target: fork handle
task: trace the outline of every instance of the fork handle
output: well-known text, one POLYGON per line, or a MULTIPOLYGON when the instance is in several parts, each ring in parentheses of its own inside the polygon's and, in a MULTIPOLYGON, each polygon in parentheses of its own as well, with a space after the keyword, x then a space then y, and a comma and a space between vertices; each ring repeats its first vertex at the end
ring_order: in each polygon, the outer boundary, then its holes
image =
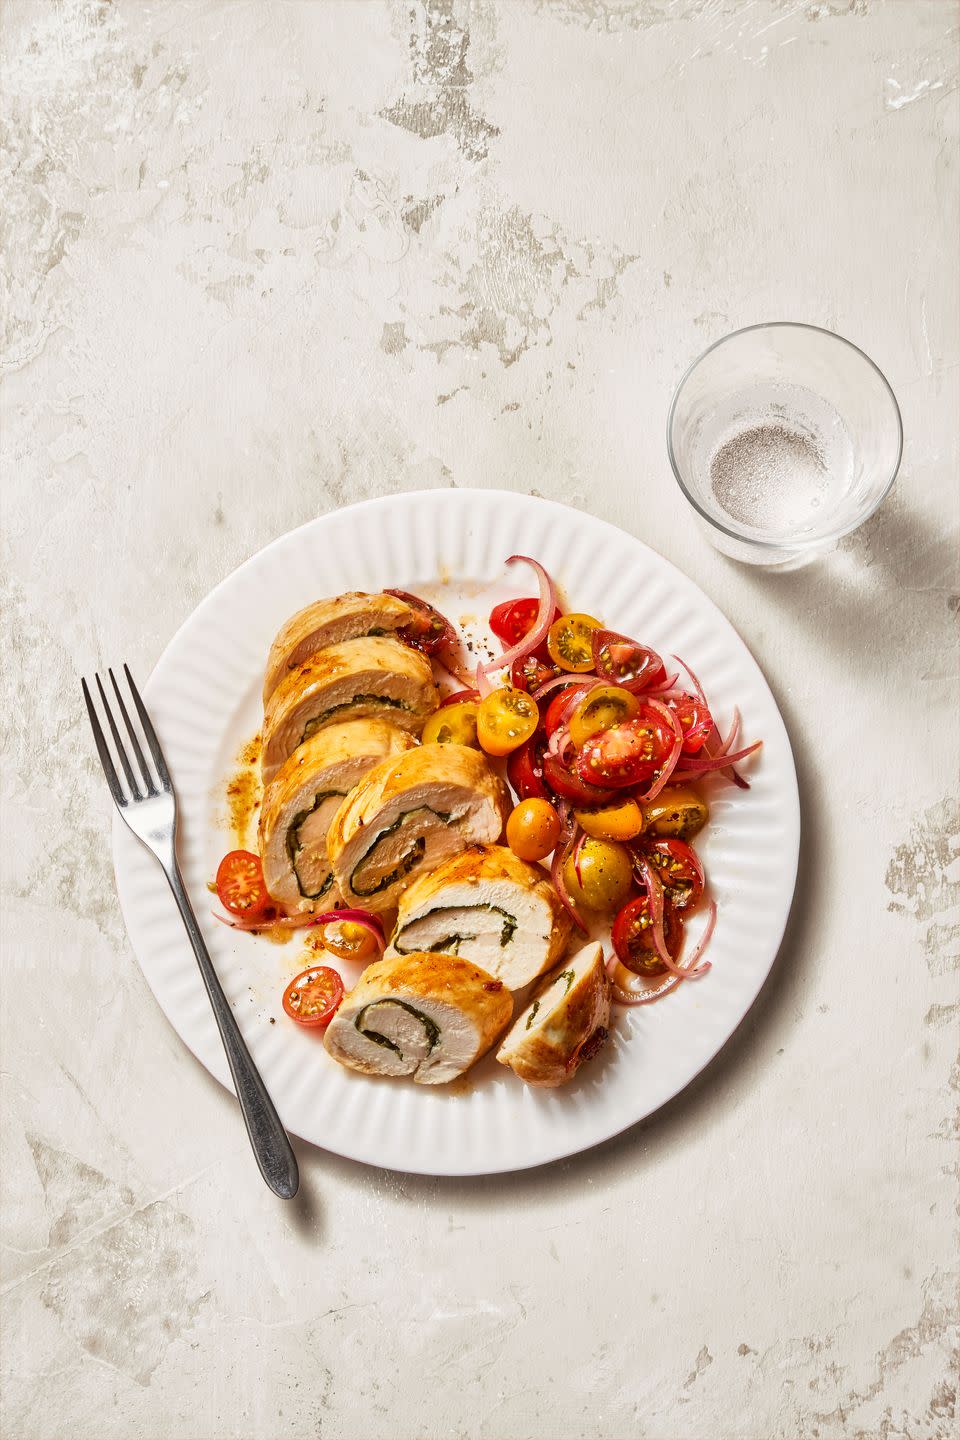
POLYGON ((175 858, 170 866, 164 864, 164 870, 178 906, 195 954, 221 1037, 249 1138, 262 1175, 269 1188, 281 1198, 289 1199, 296 1195, 299 1187, 298 1164, 288 1138, 259 1072, 249 1052, 213 966, 175 858))

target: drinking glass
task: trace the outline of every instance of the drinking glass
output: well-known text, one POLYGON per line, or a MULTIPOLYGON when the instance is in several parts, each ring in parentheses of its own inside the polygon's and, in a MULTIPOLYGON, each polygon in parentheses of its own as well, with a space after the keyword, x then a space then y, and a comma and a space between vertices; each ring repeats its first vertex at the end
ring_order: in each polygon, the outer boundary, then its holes
POLYGON ((689 368, 677 388, 668 419, 668 451, 676 480, 718 550, 748 564, 795 568, 828 549, 872 515, 894 484, 902 453, 902 423, 898 403, 884 375, 863 351, 833 332, 803 323, 775 322, 739 329, 712 345, 689 368))

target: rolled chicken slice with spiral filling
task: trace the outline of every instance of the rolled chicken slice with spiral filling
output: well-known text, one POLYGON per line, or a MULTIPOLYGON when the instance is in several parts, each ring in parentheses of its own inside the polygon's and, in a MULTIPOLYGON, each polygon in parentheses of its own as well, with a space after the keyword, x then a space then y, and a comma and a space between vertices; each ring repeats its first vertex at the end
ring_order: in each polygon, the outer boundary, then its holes
POLYGON ((394 596, 361 592, 349 592, 337 596, 317 600, 287 620, 272 643, 266 665, 263 689, 264 707, 284 676, 324 648, 364 637, 390 636, 414 620, 414 612, 407 603, 394 596))
POLYGON ((272 899, 291 913, 331 908, 338 898, 328 857, 326 841, 329 826, 343 800, 364 775, 379 761, 414 747, 414 738, 385 720, 371 719, 350 721, 322 729, 297 748, 278 771, 264 792, 259 824, 259 847, 265 882, 272 899))
POLYGON ((610 1013, 610 983, 605 970, 602 946, 591 943, 563 962, 542 981, 529 1005, 521 1012, 502 1042, 496 1058, 530 1085, 553 1088, 570 1080, 582 1064, 602 1046, 608 1032, 610 1013))
POLYGON ((288 674, 275 689, 265 709, 261 766, 265 785, 270 782, 282 764, 306 740, 327 726, 354 719, 381 718, 412 734, 419 734, 428 716, 437 708, 440 700, 427 657, 393 639, 376 637, 353 640, 326 648, 288 674))
POLYGON ((489 971, 511 990, 520 990, 557 962, 566 947, 572 925, 543 869, 520 860, 506 847, 494 845, 473 845, 415 880, 401 896, 396 925, 387 954, 403 954, 421 950, 457 954, 489 971))
POLYGON ((347 904, 381 913, 395 908, 403 892, 419 874, 426 874, 473 843, 488 844, 499 839, 509 807, 507 788, 480 752, 458 744, 426 744, 376 766, 364 777, 338 811, 328 832, 328 853, 339 892, 347 904))
POLYGON ((418 1084, 443 1084, 457 1078, 490 1048, 509 1022, 513 1003, 504 985, 482 969, 456 956, 417 952, 408 956, 381 959, 368 967, 355 987, 345 996, 324 1036, 327 1052, 342 1065, 365 1074, 412 1078, 418 1084))

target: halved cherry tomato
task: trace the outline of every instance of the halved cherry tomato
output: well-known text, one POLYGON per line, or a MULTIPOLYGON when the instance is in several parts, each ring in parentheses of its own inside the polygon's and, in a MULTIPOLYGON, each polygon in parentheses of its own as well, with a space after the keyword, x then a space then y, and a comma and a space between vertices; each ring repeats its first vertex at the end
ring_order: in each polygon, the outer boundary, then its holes
POLYGON ((283 1009, 289 1017, 301 1025, 310 1027, 327 1025, 343 999, 344 987, 341 978, 334 969, 324 966, 316 966, 304 971, 293 979, 284 991, 282 999, 283 1009))
MULTIPOLYGON (((517 645, 532 629, 539 611, 539 599, 534 597, 504 602, 494 607, 489 618, 490 628, 507 649, 517 645)), ((560 612, 558 608, 554 612, 554 619, 559 618, 560 612)))
POLYGON ((537 728, 539 721, 539 712, 536 702, 526 693, 513 687, 503 687, 492 692, 480 704, 477 716, 477 737, 481 747, 488 755, 501 756, 508 754, 529 740, 537 728))
POLYGON ((362 961, 372 958, 380 949, 375 935, 368 926, 347 920, 340 921, 328 921, 321 929, 323 944, 325 948, 340 959, 362 961))
POLYGON ((619 686, 603 685, 589 689, 573 710, 568 723, 571 741, 579 749, 592 735, 633 718, 639 710, 640 702, 637 696, 619 686))
POLYGON ((697 697, 684 694, 681 698, 671 697, 666 700, 668 707, 675 713, 683 734, 682 749, 684 753, 695 754, 700 750, 713 729, 713 719, 711 713, 697 697))
POLYGON ((423 743, 454 743, 467 746, 477 746, 477 720, 479 705, 471 700, 442 707, 429 717, 424 727, 421 738, 423 743))
POLYGON ((547 799, 529 798, 520 802, 509 815, 506 826, 506 839, 510 848, 518 858, 530 862, 540 861, 556 848, 561 833, 561 821, 554 806, 547 799))
POLYGON ((674 838, 658 838, 642 842, 642 852, 652 865, 662 884, 665 896, 677 911, 692 910, 698 903, 704 891, 704 874, 702 866, 693 849, 682 840, 674 838))
POLYGON ((547 644, 550 657, 561 670, 578 673, 585 673, 593 669, 594 664, 592 639, 594 632, 600 628, 600 622, 587 614, 575 613, 562 616, 553 622, 548 633, 547 644))
POLYGON ((441 708, 452 705, 468 702, 479 704, 480 697, 478 691, 472 688, 466 688, 450 693, 442 698, 440 704, 441 708))
POLYGON ((627 685, 639 689, 660 683, 666 679, 666 672, 660 656, 650 649, 628 638, 610 630, 601 629, 594 632, 592 638, 594 667, 597 675, 621 685, 627 685))
MULTIPOLYGON (((615 952, 619 960, 635 974, 649 977, 664 973, 667 968, 655 951, 649 896, 645 894, 628 902, 618 913, 613 923, 611 937, 615 952)), ((683 936, 682 921, 671 904, 665 901, 663 923, 664 938, 669 955, 674 959, 679 952, 683 936)))
POLYGON ((641 833, 644 827, 644 819, 639 806, 635 800, 628 799, 601 809, 577 809, 574 816, 586 834, 594 838, 623 841, 633 839, 641 833))
POLYGON ((674 742, 674 733, 658 713, 644 705, 636 717, 589 738, 579 752, 576 762, 577 773, 586 782, 603 787, 618 788, 634 785, 651 778, 658 772, 671 752, 674 742))
POLYGON ((549 659, 544 659, 536 651, 523 658, 519 658, 513 662, 510 673, 511 683, 515 688, 531 693, 561 673, 549 659))
POLYGON ((245 850, 236 850, 227 854, 220 863, 216 877, 216 889, 220 901, 230 913, 246 919, 253 919, 265 914, 272 908, 272 901, 265 884, 260 857, 245 850))
POLYGON ((532 798, 547 798, 548 793, 544 783, 543 766, 544 736, 541 730, 523 745, 511 753, 507 762, 507 776, 510 784, 521 800, 532 798))
POLYGON ((556 688, 545 712, 544 727, 547 737, 551 737, 563 722, 565 717, 571 713, 579 697, 589 693, 589 688, 575 682, 571 676, 571 684, 556 688))
POLYGON ((543 760, 543 778, 549 790, 561 798, 566 799, 581 807, 594 807, 608 803, 610 796, 609 790, 584 781, 578 773, 568 767, 554 754, 545 754, 543 760))
POLYGON ((397 638, 406 644, 431 656, 446 648, 456 647, 458 640, 456 633, 448 620, 429 603, 407 592, 397 589, 389 589, 384 592, 404 601, 414 610, 415 614, 411 623, 396 632, 397 638))
POLYGON ((600 911, 611 911, 622 905, 633 885, 633 875, 630 855, 625 846, 610 841, 588 838, 566 860, 563 870, 564 883, 575 906, 600 911))
POLYGON ((644 803, 642 807, 647 830, 657 836, 671 836, 687 840, 703 828, 710 816, 706 803, 698 793, 690 787, 667 785, 654 800, 644 803))

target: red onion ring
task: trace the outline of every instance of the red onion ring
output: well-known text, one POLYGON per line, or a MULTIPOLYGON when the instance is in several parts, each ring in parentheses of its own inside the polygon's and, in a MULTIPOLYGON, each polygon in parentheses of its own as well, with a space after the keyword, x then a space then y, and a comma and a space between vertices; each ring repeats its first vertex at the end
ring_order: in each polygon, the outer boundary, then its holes
POLYGON ((244 932, 255 932, 277 927, 288 929, 302 928, 311 924, 314 918, 311 914, 289 916, 273 915, 271 919, 263 916, 244 920, 235 916, 228 917, 220 914, 215 910, 210 910, 213 917, 221 923, 233 929, 244 932))
POLYGON ((682 984, 682 980, 668 972, 658 978, 659 983, 652 985, 626 968, 613 953, 607 963, 606 968, 612 990, 612 998, 618 1003, 625 1006, 640 1006, 653 1003, 675 990, 682 984))
POLYGON ((726 737, 722 741, 720 747, 716 753, 719 755, 726 755, 729 751, 737 737, 740 728, 741 720, 740 712, 738 707, 734 707, 733 718, 730 729, 726 737))
POLYGON ((493 660, 478 666, 478 674, 509 667, 515 660, 524 658, 540 645, 547 636, 555 611, 559 608, 557 591, 553 581, 542 565, 531 557, 516 554, 508 557, 507 564, 522 561, 530 565, 537 574, 540 593, 539 609, 533 626, 519 643, 505 651, 493 660))
POLYGON ((549 680, 532 692, 531 698, 538 702, 545 695, 555 689, 565 685, 574 685, 582 688, 583 693, 602 684, 610 683, 599 677, 572 672, 567 672, 549 680))
POLYGON ((732 754, 719 754, 706 757, 688 756, 684 757, 682 768, 682 776, 678 774, 674 779, 694 779, 698 776, 715 771, 725 771, 757 751, 764 744, 761 739, 732 754))
MULTIPOLYGON (((696 674, 692 670, 687 663, 674 654, 671 658, 676 659, 687 673, 704 705, 711 717, 712 723, 711 729, 705 741, 704 750, 707 757, 714 757, 718 752, 712 747, 721 745, 721 737, 712 712, 706 700, 702 686, 696 674)), ((723 776, 742 789, 750 789, 749 783, 736 770, 732 764, 722 770, 723 776)), ((685 778, 697 778, 693 775, 685 778)))
POLYGON ((482 664, 478 663, 475 674, 475 684, 478 695, 481 700, 487 697, 496 688, 488 676, 482 664))
POLYGON ((581 830, 575 845, 573 852, 573 859, 574 869, 577 879, 578 884, 583 890, 583 882, 581 870, 581 856, 584 844, 587 837, 586 832, 581 830))

